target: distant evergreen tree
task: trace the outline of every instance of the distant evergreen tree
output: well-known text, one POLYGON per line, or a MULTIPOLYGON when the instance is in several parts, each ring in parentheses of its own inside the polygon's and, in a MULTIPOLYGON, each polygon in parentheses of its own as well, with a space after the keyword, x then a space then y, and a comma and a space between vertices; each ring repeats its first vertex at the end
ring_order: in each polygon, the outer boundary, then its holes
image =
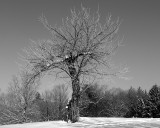
POLYGON ((138 98, 136 108, 135 114, 136 112, 136 117, 146 117, 144 118, 148 117, 159 118, 160 116, 160 87, 156 85, 153 85, 151 89, 150 88, 148 95, 146 91, 144 91, 139 87, 137 91, 137 96, 138 98))
POLYGON ((137 91, 138 101, 138 105, 137 103, 138 107, 137 105, 138 109, 139 117, 144 117, 142 118, 151 117, 152 116, 150 110, 150 105, 149 98, 148 94, 146 90, 145 91, 140 88, 142 87, 139 87, 137 91))
POLYGON ((127 98, 127 102, 126 100, 127 103, 126 104, 128 108, 128 112, 126 113, 125 117, 137 117, 138 115, 137 111, 138 107, 137 109, 138 104, 137 106, 138 102, 138 99, 137 92, 132 86, 128 91, 127 96, 126 94, 127 98))
POLYGON ((136 90, 131 87, 128 91, 128 104, 129 102, 128 107, 129 110, 125 116, 126 117, 141 117, 139 118, 153 117, 151 110, 153 109, 153 104, 150 100, 150 98, 146 90, 145 91, 140 87, 136 90))
POLYGON ((150 106, 150 111, 152 115, 153 118, 159 118, 160 116, 160 87, 156 85, 153 85, 149 92, 149 96, 150 106))
POLYGON ((160 99, 160 87, 156 86, 158 85, 153 85, 153 87, 151 88, 149 92, 150 100, 151 102, 156 104, 160 99))

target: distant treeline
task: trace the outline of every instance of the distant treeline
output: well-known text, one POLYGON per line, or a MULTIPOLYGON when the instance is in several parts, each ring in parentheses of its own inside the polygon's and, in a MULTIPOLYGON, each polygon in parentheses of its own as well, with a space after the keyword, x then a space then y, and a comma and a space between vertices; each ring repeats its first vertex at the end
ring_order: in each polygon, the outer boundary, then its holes
POLYGON ((152 117, 155 118, 159 118, 160 116, 160 87, 156 85, 152 86, 152 88, 148 92, 140 87, 138 89, 134 89, 132 86, 130 89, 124 91, 124 90, 117 88, 109 90, 105 90, 98 85, 96 84, 92 86, 91 86, 85 90, 84 94, 82 95, 81 104, 81 113, 80 111, 81 116, 98 117, 127 117, 129 118, 133 117, 144 118, 148 118, 152 117))
MULTIPOLYGON (((148 92, 140 87, 136 89, 132 87, 127 90, 123 90, 119 88, 107 89, 106 86, 101 86, 97 84, 91 85, 84 85, 81 90, 80 111, 80 116, 83 117, 125 117, 130 118, 134 117, 143 118, 149 118, 151 117, 156 118, 160 118, 160 88, 158 85, 154 85, 148 92)), ((6 93, 0 94, 0 124, 8 124, 19 123, 30 122, 60 120, 65 120, 67 112, 66 107, 69 100, 69 94, 68 87, 64 85, 60 85, 55 87, 50 91, 46 91, 41 94, 38 92, 34 93, 27 93, 30 91, 19 88, 18 93, 16 93, 16 87, 12 85, 12 89, 6 93), (35 96, 31 99, 31 95, 35 96), (20 93, 21 90, 24 93, 20 93)))

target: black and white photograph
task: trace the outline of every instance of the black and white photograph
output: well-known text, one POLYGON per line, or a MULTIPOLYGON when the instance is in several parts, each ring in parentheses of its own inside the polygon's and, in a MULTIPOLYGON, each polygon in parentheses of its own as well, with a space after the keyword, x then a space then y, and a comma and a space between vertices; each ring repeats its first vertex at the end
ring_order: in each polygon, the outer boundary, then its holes
POLYGON ((160 128, 160 0, 0 0, 0 128, 160 128))

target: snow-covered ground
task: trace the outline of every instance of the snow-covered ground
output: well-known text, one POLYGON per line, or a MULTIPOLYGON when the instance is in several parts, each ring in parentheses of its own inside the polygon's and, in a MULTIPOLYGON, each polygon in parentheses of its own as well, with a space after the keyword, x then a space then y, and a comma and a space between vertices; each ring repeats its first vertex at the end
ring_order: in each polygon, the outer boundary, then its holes
POLYGON ((80 118, 80 122, 74 123, 67 123, 63 121, 56 121, 42 122, 30 123, 22 124, 8 125, 4 125, 0 126, 0 128, 160 128, 160 119, 156 118, 92 118, 82 117, 84 118, 80 118))

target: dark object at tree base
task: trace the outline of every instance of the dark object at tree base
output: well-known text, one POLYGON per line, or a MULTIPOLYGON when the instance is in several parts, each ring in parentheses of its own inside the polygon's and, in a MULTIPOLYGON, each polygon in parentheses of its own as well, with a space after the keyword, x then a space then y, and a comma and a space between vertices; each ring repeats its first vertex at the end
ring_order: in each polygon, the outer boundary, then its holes
POLYGON ((76 98, 72 98, 69 102, 66 107, 67 111, 67 112, 66 116, 64 120, 67 122, 69 122, 69 121, 73 123, 78 122, 79 118, 79 109, 77 105, 78 105, 77 102, 76 98))

